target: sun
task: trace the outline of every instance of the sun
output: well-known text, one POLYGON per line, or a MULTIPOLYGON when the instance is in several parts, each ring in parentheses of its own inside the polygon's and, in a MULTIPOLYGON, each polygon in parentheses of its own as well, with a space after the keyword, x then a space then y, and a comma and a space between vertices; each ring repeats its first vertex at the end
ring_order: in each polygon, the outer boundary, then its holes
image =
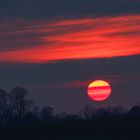
POLYGON ((103 80, 97 80, 93 81, 93 82, 89 84, 88 89, 88 95, 92 100, 97 101, 103 101, 109 98, 111 94, 112 89, 111 88, 110 84, 107 82, 103 80))

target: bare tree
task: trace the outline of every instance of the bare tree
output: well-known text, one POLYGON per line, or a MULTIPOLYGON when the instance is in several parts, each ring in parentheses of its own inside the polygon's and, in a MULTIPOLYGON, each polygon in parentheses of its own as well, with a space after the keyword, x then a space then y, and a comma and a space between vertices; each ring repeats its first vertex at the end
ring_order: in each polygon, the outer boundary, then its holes
POLYGON ((3 121, 9 116, 7 116, 8 106, 8 95, 4 90, 0 89, 0 120, 3 121))
POLYGON ((83 111, 84 115, 85 118, 88 119, 94 116, 94 108, 92 106, 88 105, 86 105, 83 111))
POLYGON ((19 87, 14 88, 10 93, 9 96, 9 100, 12 111, 14 116, 19 116, 17 117, 23 118, 26 112, 29 111, 33 102, 32 100, 28 100, 26 99, 28 94, 27 93, 26 89, 19 87))
POLYGON ((49 122, 53 120, 54 113, 54 109, 51 107, 43 107, 41 113, 41 118, 44 122, 45 121, 49 122))

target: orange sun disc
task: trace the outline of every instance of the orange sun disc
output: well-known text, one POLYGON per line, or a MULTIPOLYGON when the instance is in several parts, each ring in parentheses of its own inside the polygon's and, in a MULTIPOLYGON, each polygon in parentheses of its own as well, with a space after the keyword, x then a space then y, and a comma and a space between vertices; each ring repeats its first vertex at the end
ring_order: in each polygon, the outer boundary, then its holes
POLYGON ((88 95, 92 100, 97 101, 103 101, 109 98, 111 94, 111 87, 109 83, 105 81, 101 80, 97 80, 93 81, 93 82, 89 84, 88 89, 88 95))

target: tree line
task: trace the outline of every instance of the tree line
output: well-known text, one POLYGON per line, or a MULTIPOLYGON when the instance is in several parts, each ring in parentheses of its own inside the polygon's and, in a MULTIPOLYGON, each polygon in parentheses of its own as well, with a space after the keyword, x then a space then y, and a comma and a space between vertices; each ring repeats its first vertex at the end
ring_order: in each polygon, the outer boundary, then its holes
POLYGON ((120 115, 126 112, 126 110, 121 107, 122 106, 114 107, 102 108, 96 109, 93 107, 89 105, 88 105, 76 114, 68 114, 65 112, 64 112, 60 114, 55 114, 55 109, 49 106, 45 106, 40 109, 39 108, 35 103, 34 100, 28 98, 28 94, 27 90, 21 87, 14 87, 12 91, 8 93, 5 91, 1 89, 0 90, 0 123, 5 122, 9 120, 16 119, 21 121, 22 120, 27 116, 33 116, 41 120, 51 121, 55 119, 56 120, 60 120, 65 118, 66 120, 71 119, 87 119, 99 117, 107 115, 120 115))
POLYGON ((38 135, 49 136, 47 135, 57 136, 57 134, 61 134, 65 135, 70 134, 70 135, 81 134, 89 134, 97 137, 99 132, 105 135, 109 132, 112 134, 121 135, 126 134, 126 136, 131 133, 134 135, 139 134, 140 128, 140 106, 135 106, 128 110, 125 109, 120 106, 115 107, 99 108, 95 108, 92 106, 88 105, 76 114, 69 114, 65 112, 57 114, 53 108, 49 106, 45 106, 41 108, 38 107, 33 100, 28 98, 28 94, 27 90, 21 87, 15 87, 12 91, 8 93, 0 88, 0 137, 2 133, 8 135, 14 134, 15 135, 19 134, 25 136, 31 134, 34 136, 38 134, 38 135))

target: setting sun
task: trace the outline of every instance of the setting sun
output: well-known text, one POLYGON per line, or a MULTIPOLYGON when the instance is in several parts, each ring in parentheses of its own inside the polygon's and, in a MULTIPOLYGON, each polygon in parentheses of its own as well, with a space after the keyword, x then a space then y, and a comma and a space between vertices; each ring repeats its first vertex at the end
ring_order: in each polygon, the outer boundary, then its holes
POLYGON ((93 100, 98 101, 102 101, 107 99, 107 97, 108 99, 111 93, 111 87, 109 83, 105 81, 101 80, 95 80, 97 81, 93 81, 93 82, 89 84, 88 89, 88 96, 93 100))

